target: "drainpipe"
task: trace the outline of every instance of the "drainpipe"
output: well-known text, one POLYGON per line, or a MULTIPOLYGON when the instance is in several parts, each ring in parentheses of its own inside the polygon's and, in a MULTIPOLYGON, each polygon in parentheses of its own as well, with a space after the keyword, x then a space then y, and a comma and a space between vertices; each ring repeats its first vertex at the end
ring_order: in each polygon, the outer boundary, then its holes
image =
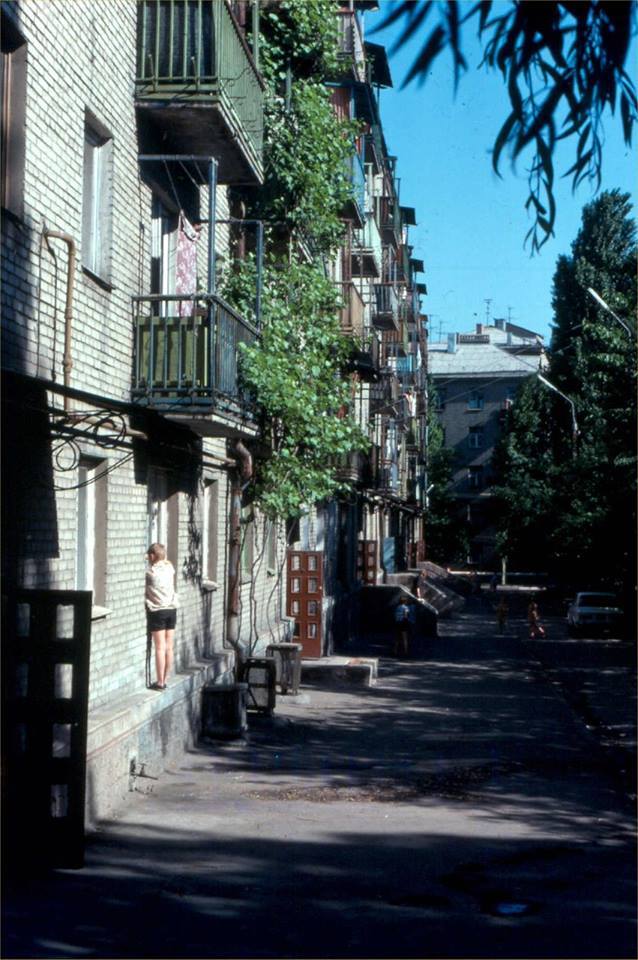
POLYGON ((234 452, 237 456, 235 462, 236 468, 231 474, 230 501, 228 579, 228 599, 226 629, 226 639, 237 655, 237 664, 241 665, 242 654, 239 643, 240 596, 241 522, 242 494, 243 490, 253 476, 253 463, 251 454, 241 441, 236 441, 234 452))
MULTIPOLYGON (((64 380, 64 387, 69 389, 71 372, 73 365, 71 348, 72 334, 73 286, 74 282, 76 253, 76 245, 74 239, 68 234, 58 231, 47 230, 46 226, 42 234, 47 239, 59 239, 66 243, 68 250, 67 282, 65 312, 65 321, 64 356, 63 360, 64 380)), ((67 413, 71 408, 70 396, 64 395, 64 409, 67 413)))

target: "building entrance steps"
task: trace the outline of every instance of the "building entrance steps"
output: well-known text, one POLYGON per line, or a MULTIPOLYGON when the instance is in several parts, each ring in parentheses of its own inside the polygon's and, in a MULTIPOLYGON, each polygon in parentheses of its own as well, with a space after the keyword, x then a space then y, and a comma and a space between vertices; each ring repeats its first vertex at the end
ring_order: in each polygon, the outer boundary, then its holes
MULTIPOLYGON (((125 805, 88 837, 85 869, 32 878, 25 888, 4 887, 4 957, 309 957, 388 958, 394 957, 625 958, 636 955, 635 809, 600 756, 596 738, 531 654, 516 619, 498 636, 491 605, 473 598, 464 612, 443 623, 420 660, 395 660, 379 654, 376 686, 343 688, 303 687, 299 696, 278 698, 274 717, 251 716, 246 740, 199 747, 163 772, 150 793, 131 792, 125 805)), ((371 655, 363 636, 348 660, 371 655)))

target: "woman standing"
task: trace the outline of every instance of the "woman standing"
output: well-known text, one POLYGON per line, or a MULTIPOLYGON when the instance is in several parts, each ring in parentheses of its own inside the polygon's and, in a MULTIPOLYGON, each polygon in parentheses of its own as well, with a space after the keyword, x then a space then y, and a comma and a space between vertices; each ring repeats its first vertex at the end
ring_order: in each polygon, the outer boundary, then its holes
POLYGON ((156 682, 150 685, 153 690, 164 690, 166 686, 166 679, 172 667, 173 661, 173 644, 178 602, 175 586, 175 571, 173 565, 166 558, 166 549, 163 544, 155 543, 149 547, 147 554, 149 568, 146 573, 145 601, 147 612, 147 625, 152 638, 155 652, 156 682))

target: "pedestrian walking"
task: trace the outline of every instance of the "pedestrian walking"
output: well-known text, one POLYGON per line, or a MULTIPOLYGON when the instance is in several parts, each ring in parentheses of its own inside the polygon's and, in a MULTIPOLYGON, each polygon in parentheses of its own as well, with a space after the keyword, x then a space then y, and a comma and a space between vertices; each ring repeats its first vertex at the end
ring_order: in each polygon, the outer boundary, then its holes
POLYGON ((490 589, 492 593, 496 593, 498 584, 498 574, 494 573, 490 580, 490 589))
POLYGON ((532 596, 528 609, 528 615, 529 635, 530 639, 534 639, 538 636, 545 637, 545 630, 540 621, 540 615, 538 605, 534 596, 532 596))
POLYGON ((416 621, 416 609, 411 598, 408 600, 402 598, 396 608, 394 613, 395 627, 394 656, 399 656, 402 652, 405 657, 409 656, 410 643, 412 635, 413 627, 416 621))
POLYGON ((496 609, 496 616, 500 635, 503 634, 507 625, 509 609, 508 610, 508 605, 504 597, 502 597, 496 609))
POLYGON ((175 569, 166 556, 166 549, 163 544, 153 543, 146 552, 149 565, 146 573, 145 594, 145 603, 147 614, 147 627, 151 637, 155 653, 156 681, 149 685, 151 689, 160 691, 166 689, 166 680, 172 668, 173 662, 173 648, 178 600, 175 590, 175 569))

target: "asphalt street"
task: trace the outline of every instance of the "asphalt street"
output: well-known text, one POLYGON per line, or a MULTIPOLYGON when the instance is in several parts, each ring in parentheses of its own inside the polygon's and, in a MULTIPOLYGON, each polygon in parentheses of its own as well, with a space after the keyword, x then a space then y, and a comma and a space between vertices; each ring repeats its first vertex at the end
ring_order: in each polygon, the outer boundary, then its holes
MULTIPOLYGON (((503 637, 498 634, 489 603, 472 601, 466 612, 440 624, 440 636, 413 659, 393 660, 385 644, 372 640, 348 653, 380 655, 378 682, 372 688, 303 688, 298 697, 278 697, 274 718, 252 717, 247 740, 203 746, 130 797, 130 802, 88 839, 85 869, 56 872, 4 890, 3 957, 220 958, 280 957, 457 958, 636 958, 635 806, 620 772, 624 755, 610 754, 604 739, 612 731, 615 745, 636 735, 629 718, 598 727, 568 695, 563 678, 577 649, 568 647, 559 621, 550 622, 545 646, 527 641, 523 619, 514 615, 503 637)), ((592 647, 591 662, 577 683, 593 686, 603 648, 592 647)), ((626 649, 621 672, 629 690, 633 676, 626 649)))

